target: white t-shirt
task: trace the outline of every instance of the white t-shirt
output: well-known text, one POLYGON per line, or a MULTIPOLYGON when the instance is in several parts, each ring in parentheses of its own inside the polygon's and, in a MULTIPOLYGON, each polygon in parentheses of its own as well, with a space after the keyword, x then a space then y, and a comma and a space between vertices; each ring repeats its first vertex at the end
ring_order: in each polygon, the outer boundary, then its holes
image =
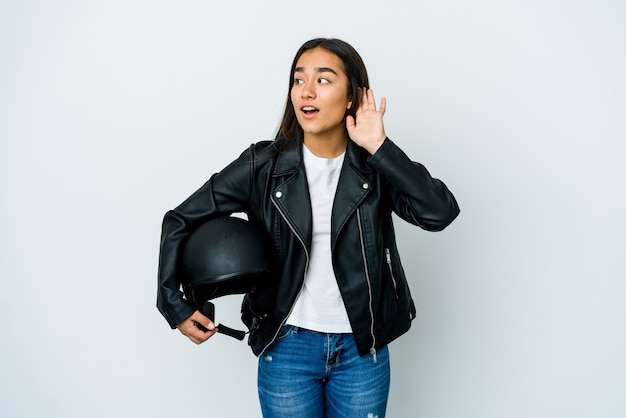
POLYGON ((333 159, 320 158, 314 155, 307 147, 303 145, 303 156, 311 200, 313 233, 311 253, 303 287, 286 322, 288 324, 316 331, 332 333, 351 333, 352 331, 341 295, 337 283, 332 266, 331 255, 331 217, 334 198, 345 153, 333 159))

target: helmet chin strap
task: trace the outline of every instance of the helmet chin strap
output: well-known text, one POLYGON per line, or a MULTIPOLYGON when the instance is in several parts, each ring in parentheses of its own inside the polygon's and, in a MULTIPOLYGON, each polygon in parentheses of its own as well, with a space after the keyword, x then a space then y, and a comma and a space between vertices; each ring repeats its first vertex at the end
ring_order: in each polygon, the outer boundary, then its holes
MULTIPOLYGON (((222 324, 217 325, 218 332, 223 334, 234 338, 241 341, 245 338, 246 332, 228 327, 222 324)), ((209 301, 205 301, 202 307, 199 307, 199 311, 204 315, 213 321, 215 316, 215 307, 213 303, 209 301)), ((195 325, 204 332, 210 331, 200 323, 196 322, 195 325)))

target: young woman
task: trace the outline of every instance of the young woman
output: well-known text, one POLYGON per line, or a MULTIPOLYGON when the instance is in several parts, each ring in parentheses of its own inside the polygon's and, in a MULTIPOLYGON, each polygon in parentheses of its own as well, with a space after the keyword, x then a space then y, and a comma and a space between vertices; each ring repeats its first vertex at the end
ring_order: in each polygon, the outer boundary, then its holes
POLYGON ((263 417, 384 417, 389 389, 389 356, 387 344, 409 330, 415 309, 397 250, 392 221, 392 211, 406 221, 431 231, 443 230, 460 213, 454 197, 442 182, 432 177, 423 165, 412 161, 386 136, 383 121, 386 105, 384 97, 377 106, 362 59, 352 47, 341 40, 320 38, 306 42, 297 52, 290 71, 289 91, 283 119, 275 140, 254 144, 178 207, 164 217, 159 270, 158 308, 171 325, 198 345, 216 334, 216 326, 183 298, 177 274, 179 247, 194 228, 208 219, 235 212, 246 212, 250 220, 265 229, 273 241, 283 268, 272 303, 260 312, 251 295, 247 295, 242 317, 250 328, 249 345, 259 358, 258 387, 263 417), (197 323, 204 325, 209 331, 198 329, 197 323))

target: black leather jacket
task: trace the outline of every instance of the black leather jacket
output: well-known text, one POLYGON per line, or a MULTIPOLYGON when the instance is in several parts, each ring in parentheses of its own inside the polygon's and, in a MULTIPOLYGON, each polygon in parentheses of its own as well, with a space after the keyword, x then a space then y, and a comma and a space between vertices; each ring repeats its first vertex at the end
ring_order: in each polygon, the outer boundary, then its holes
MULTIPOLYGON (((415 308, 398 254, 392 220, 392 211, 406 221, 431 231, 443 230, 460 213, 455 198, 441 181, 433 179, 423 165, 411 161, 388 137, 372 157, 364 150, 349 140, 332 210, 331 232, 332 264, 360 355, 372 354, 408 330, 415 315, 415 308)), ((282 265, 282 273, 275 295, 275 302, 263 312, 250 312, 250 295, 246 296, 242 309, 242 318, 252 330, 248 341, 254 353, 259 356, 273 341, 290 312, 303 283, 308 263, 312 237, 312 218, 308 188, 302 157, 302 141, 298 139, 286 145, 283 140, 258 142, 243 152, 239 158, 218 173, 177 208, 165 213, 160 251, 157 307, 173 329, 196 310, 184 299, 177 278, 179 246, 195 226, 215 216, 237 212, 246 212, 250 220, 263 226, 272 237, 282 265)))

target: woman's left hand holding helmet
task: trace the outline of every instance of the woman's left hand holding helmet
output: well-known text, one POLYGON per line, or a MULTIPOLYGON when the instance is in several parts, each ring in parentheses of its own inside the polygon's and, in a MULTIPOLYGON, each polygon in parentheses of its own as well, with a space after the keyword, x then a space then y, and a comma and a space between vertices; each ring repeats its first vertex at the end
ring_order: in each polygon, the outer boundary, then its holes
POLYGON ((200 344, 206 341, 218 331, 211 319, 202 314, 201 312, 196 310, 192 315, 176 326, 178 330, 196 344, 200 344))
POLYGON ((350 115, 346 117, 346 126, 350 139, 373 155, 383 143, 386 137, 384 129, 383 118, 386 108, 386 97, 381 99, 379 108, 377 110, 373 92, 371 89, 363 88, 360 91, 360 102, 356 114, 356 119, 350 115))

